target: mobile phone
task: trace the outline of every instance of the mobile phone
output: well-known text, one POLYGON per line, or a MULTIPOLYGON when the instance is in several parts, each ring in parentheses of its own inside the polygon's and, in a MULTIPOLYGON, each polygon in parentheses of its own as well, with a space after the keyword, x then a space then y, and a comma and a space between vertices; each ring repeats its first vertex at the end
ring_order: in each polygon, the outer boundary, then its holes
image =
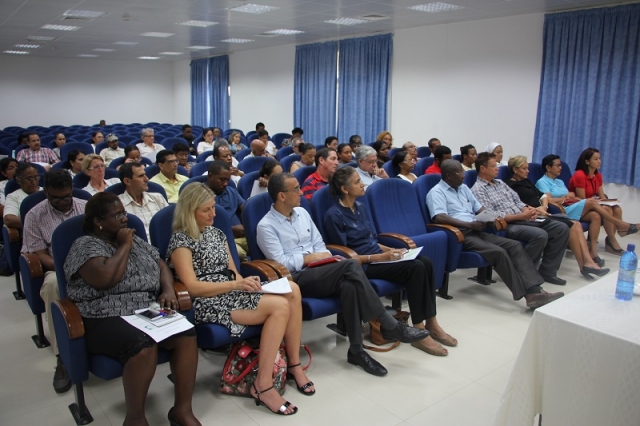
POLYGON ((157 320, 162 318, 163 316, 160 312, 149 309, 137 313, 140 315, 153 321, 153 320, 157 320))

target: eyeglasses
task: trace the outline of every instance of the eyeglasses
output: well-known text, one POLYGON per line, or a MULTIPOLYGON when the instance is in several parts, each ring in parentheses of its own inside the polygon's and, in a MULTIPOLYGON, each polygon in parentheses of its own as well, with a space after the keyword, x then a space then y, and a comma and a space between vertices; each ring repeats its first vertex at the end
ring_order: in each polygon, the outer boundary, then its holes
POLYGON ((166 160, 165 163, 173 164, 177 164, 178 162, 178 160, 176 159, 172 159, 174 160, 166 160))
POLYGON ((141 137, 145 138, 150 137, 154 137, 154 135, 145 135, 141 137))
POLYGON ((105 169, 105 168, 104 164, 100 164, 102 165, 95 165, 97 166, 87 168, 87 170, 100 170, 105 169))
POLYGON ((116 213, 115 215, 108 216, 110 217, 117 221, 119 221, 123 219, 124 218, 126 218, 128 213, 125 211, 123 212, 116 213))
POLYGON ((282 192, 299 192, 301 188, 300 187, 299 185, 295 187, 294 188, 281 191, 282 192))
POLYGON ((47 192, 48 199, 49 197, 50 202, 60 202, 67 201, 71 199, 72 199, 72 194, 70 194, 63 196, 59 196, 61 197, 51 195, 48 193, 47 192))
POLYGON ((28 182, 38 182, 40 178, 39 174, 34 176, 24 176, 20 178, 21 181, 28 182))

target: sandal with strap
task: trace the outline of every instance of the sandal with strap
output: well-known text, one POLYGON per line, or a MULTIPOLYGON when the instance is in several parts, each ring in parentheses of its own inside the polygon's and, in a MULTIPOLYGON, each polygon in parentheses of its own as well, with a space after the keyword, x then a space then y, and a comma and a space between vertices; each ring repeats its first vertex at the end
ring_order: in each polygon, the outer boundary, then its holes
MULTIPOLYGON (((311 381, 310 381, 302 386, 299 386, 292 373, 287 372, 287 380, 292 380, 296 383, 296 387, 299 392, 306 396, 311 396, 315 394, 315 389, 309 392, 306 391, 311 388, 315 384, 311 381)), ((301 366, 301 363, 300 363, 293 365, 289 365, 287 368, 289 369, 301 366)))
MULTIPOLYGON (((628 229, 626 230, 628 231, 623 231, 625 234, 620 236, 625 237, 629 235, 634 234, 638 232, 638 228, 636 224, 630 224, 628 229)), ((620 232, 619 233, 620 235, 620 232)))
POLYGON ((260 399, 260 395, 273 389, 274 389, 274 385, 262 391, 258 391, 254 381, 252 386, 256 393, 256 396, 250 395, 254 398, 256 406, 259 406, 261 403, 264 404, 267 409, 275 414, 282 415, 292 415, 297 413, 298 409, 297 407, 294 407, 292 412, 287 414, 286 411, 291 405, 290 401, 285 401, 285 403, 279 407, 277 411, 272 410, 269 406, 260 399))
POLYGON ((447 333, 445 338, 442 338, 435 336, 432 332, 431 336, 433 339, 443 345, 453 347, 457 346, 458 342, 457 339, 454 338, 448 334, 447 333))

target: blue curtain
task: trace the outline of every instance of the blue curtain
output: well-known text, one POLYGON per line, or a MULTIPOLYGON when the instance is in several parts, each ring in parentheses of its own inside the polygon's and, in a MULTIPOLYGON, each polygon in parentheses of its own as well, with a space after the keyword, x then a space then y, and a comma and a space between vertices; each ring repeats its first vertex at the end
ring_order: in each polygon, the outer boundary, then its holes
POLYGON ((206 127, 216 126, 226 130, 229 126, 229 98, 228 94, 229 78, 229 62, 228 55, 214 57, 191 61, 191 124, 206 127))
POLYGON ((302 128, 305 132, 303 137, 308 143, 321 144, 327 136, 336 134, 336 77, 338 44, 335 40, 330 42, 319 43, 297 46, 295 59, 294 82, 294 126, 302 128))
POLYGON ((640 172, 635 172, 636 164, 640 164, 638 145, 640 141, 640 4, 629 5, 546 15, 544 25, 543 62, 534 147, 534 161, 539 161, 546 155, 552 153, 558 154, 573 168, 580 153, 587 147, 597 147, 601 152, 603 161, 602 168, 606 181, 640 187, 640 172))
POLYGON ((388 129, 387 116, 388 92, 393 42, 391 33, 377 36, 349 39, 340 41, 339 77, 338 138, 341 142, 347 142, 350 135, 359 134, 364 143, 374 142, 377 135, 382 131, 388 129))

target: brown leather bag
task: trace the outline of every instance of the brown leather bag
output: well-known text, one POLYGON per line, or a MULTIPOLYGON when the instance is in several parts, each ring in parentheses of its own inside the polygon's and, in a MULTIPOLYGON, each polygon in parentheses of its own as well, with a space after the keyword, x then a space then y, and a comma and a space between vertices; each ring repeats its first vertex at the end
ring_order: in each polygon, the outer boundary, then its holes
MULTIPOLYGON (((380 329, 380 322, 376 319, 369 321, 370 328, 369 339, 375 346, 363 345, 365 349, 371 350, 377 352, 388 352, 401 344, 397 341, 392 342, 383 338, 380 329), (388 344, 391 343, 391 345, 387 347, 378 347, 384 345, 388 344)), ((410 313, 406 311, 397 310, 396 314, 393 315, 397 320, 405 324, 408 324, 410 313)))

